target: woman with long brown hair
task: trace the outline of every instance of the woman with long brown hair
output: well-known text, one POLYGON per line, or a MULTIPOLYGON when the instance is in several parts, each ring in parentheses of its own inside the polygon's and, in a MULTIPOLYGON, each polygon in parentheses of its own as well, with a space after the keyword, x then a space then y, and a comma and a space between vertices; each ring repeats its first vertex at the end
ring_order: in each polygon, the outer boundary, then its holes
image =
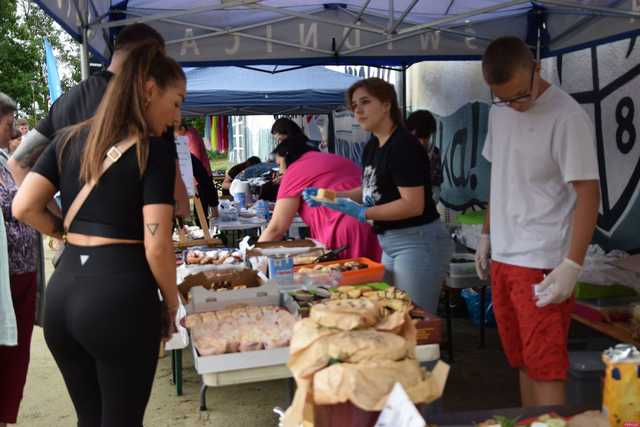
POLYGON ((112 79, 94 117, 87 121, 64 130, 44 152, 20 188, 13 204, 14 215, 43 233, 59 238, 66 232, 67 245, 47 288, 44 328, 45 339, 61 371, 77 413, 79 426, 126 427, 141 427, 154 376, 162 330, 171 330, 177 307, 175 265, 171 237, 175 167, 175 149, 161 137, 168 127, 180 122, 180 109, 185 93, 185 76, 179 64, 164 55, 158 45, 142 45, 132 51, 121 72, 112 79), (49 213, 46 206, 58 189, 62 194, 62 214, 67 220, 63 231, 62 220, 49 213), (165 317, 158 296, 159 288, 169 313, 165 317), (88 194, 83 203, 77 202, 87 190, 88 194))
MULTIPOLYGON (((379 78, 369 78, 357 82, 347 91, 347 106, 354 112, 356 119, 363 128, 373 134, 364 149, 362 185, 349 191, 339 192, 336 203, 322 203, 327 207, 338 210, 363 222, 371 221, 383 251, 382 260, 385 267, 385 278, 396 286, 408 292, 418 305, 433 313, 437 310, 441 286, 445 276, 452 249, 452 243, 438 215, 432 197, 429 162, 426 152, 415 137, 404 126, 395 91, 392 85, 379 78)), ((311 205, 316 203, 312 197, 318 190, 309 187, 303 196, 311 205)))

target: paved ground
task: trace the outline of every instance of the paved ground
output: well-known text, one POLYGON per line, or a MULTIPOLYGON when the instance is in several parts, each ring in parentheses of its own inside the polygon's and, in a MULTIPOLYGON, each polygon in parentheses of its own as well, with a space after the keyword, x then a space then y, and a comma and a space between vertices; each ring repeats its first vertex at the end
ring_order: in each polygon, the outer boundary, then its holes
MULTIPOLYGON (((236 427, 267 426, 276 425, 276 418, 272 411, 275 406, 286 407, 288 400, 287 381, 273 381, 256 384, 209 389, 207 397, 210 410, 208 419, 204 420, 199 417, 198 404, 198 391, 199 383, 189 351, 184 351, 184 395, 177 398, 174 387, 170 383, 170 356, 160 360, 151 399, 146 412, 145 425, 149 427, 229 426, 236 427)), ((443 401, 437 405, 437 409, 449 411, 499 408, 519 406, 517 379, 516 373, 507 368, 506 361, 500 349, 498 337, 495 329, 487 328, 487 344, 485 349, 478 349, 479 331, 466 319, 454 319, 456 361, 453 365, 443 401)), ((66 427, 75 425, 75 415, 61 376, 44 341, 41 327, 35 329, 32 345, 32 356, 28 379, 18 425, 32 427, 66 427)))

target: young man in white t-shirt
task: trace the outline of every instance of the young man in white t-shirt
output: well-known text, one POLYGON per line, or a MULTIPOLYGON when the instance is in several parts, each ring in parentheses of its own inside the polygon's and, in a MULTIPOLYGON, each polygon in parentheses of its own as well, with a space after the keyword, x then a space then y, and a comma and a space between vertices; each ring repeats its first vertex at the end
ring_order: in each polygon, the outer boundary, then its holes
POLYGON ((568 367, 567 338, 573 304, 573 290, 596 224, 599 203, 598 168, 593 126, 587 114, 571 96, 541 78, 540 67, 525 43, 513 36, 496 39, 487 49, 482 62, 484 77, 492 92, 492 102, 483 156, 492 163, 490 200, 480 243, 476 252, 476 267, 479 277, 487 279, 490 255, 493 303, 502 345, 511 366, 519 369, 522 406, 563 404, 565 399, 564 383, 568 367))

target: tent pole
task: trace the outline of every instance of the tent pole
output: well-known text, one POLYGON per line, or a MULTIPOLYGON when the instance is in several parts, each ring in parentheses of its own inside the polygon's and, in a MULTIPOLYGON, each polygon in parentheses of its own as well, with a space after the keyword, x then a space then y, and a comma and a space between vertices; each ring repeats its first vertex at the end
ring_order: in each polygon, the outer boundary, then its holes
POLYGON ((327 144, 328 152, 331 153, 335 153, 335 131, 334 112, 332 111, 328 113, 328 131, 327 140, 328 138, 327 144))
POLYGON ((77 12, 83 14, 80 20, 82 23, 82 43, 80 51, 81 79, 86 80, 89 76, 89 63, 88 40, 88 33, 89 29, 88 25, 89 21, 89 11, 88 0, 85 0, 84 5, 84 9, 77 12))
POLYGON ((403 66, 402 69, 401 73, 402 85, 402 115, 403 119, 406 119, 407 115, 407 89, 406 74, 407 66, 403 66))
POLYGON ((575 8, 583 10, 591 11, 600 13, 604 16, 608 15, 612 15, 622 17, 633 17, 637 18, 640 17, 640 11, 634 10, 629 11, 625 10, 617 9, 613 7, 604 7, 594 6, 572 2, 569 2, 565 0, 540 0, 540 3, 544 4, 548 4, 561 7, 575 8))

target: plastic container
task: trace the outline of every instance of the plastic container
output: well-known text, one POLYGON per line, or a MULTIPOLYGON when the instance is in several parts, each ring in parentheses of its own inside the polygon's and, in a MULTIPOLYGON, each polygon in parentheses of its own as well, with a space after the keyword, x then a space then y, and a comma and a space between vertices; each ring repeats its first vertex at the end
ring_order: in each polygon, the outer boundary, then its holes
POLYGON ((454 253, 451 258, 449 265, 449 273, 451 277, 467 277, 471 276, 473 277, 477 275, 475 265, 475 258, 474 254, 454 253))
POLYGON ((247 207, 247 193, 242 192, 240 193, 234 193, 233 196, 235 202, 237 202, 241 209, 243 209, 247 207))
POLYGON ((293 262, 293 258, 287 255, 276 255, 268 257, 268 264, 269 278, 277 283, 281 285, 292 285, 294 277, 293 270, 294 265, 293 262))
POLYGON ((617 285, 617 284, 606 286, 591 284, 583 282, 577 282, 575 289, 575 297, 578 299, 584 300, 606 298, 629 297, 634 297, 639 295, 634 289, 621 285, 617 285))
MULTIPOLYGON (((342 272, 340 285, 356 285, 382 281, 384 277, 384 266, 367 258, 361 257, 362 258, 344 259, 308 265, 307 268, 318 265, 324 266, 328 266, 336 264, 343 264, 350 261, 354 261, 360 263, 365 264, 369 267, 359 270, 342 272)), ((297 271, 302 267, 296 267, 293 271, 297 271)))
POLYGON ((483 224, 485 216, 485 209, 480 211, 472 211, 466 212, 459 214, 456 218, 456 222, 460 224, 474 225, 479 224, 483 224))
POLYGON ((258 200, 254 206, 256 217, 267 220, 269 219, 269 207, 267 202, 263 200, 258 200))
POLYGON ((239 217, 239 209, 232 203, 228 201, 221 201, 219 209, 219 220, 222 222, 230 222, 237 221, 239 217))
POLYGON ((569 368, 566 386, 566 397, 568 405, 585 405, 591 407, 599 407, 602 402, 602 381, 604 374, 605 366, 602 360, 602 352, 596 351, 569 352, 569 368))

